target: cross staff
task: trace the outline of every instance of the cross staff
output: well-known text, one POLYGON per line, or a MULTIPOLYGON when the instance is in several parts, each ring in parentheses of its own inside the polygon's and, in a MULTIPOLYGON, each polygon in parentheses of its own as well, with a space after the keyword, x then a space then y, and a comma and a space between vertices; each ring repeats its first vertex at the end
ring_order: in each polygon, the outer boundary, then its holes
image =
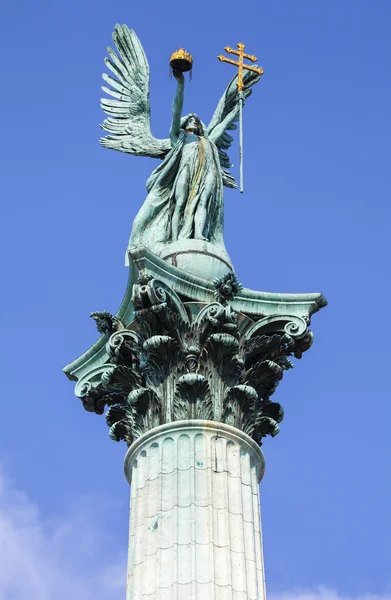
POLYGON ((251 55, 244 53, 245 44, 241 43, 237 43, 238 51, 228 46, 223 49, 229 54, 234 54, 238 56, 238 62, 228 58, 223 55, 219 55, 218 58, 221 62, 226 62, 238 67, 238 80, 237 84, 239 95, 240 125, 240 192, 243 193, 243 110, 244 98, 243 89, 244 85, 243 80, 243 70, 246 69, 257 73, 261 76, 264 72, 263 69, 259 67, 254 67, 244 63, 244 58, 256 63, 257 59, 256 55, 251 55))

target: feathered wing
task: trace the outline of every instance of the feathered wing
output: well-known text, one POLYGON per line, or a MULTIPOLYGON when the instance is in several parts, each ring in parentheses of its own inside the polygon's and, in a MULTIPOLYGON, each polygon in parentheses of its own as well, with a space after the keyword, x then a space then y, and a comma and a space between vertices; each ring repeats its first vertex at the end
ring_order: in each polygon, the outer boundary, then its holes
POLYGON ((109 57, 105 59, 105 63, 114 76, 103 74, 103 79, 110 87, 102 86, 103 90, 115 99, 101 98, 101 106, 108 116, 100 127, 111 134, 100 139, 102 146, 123 152, 141 156, 163 158, 171 148, 170 139, 160 140, 154 137, 151 132, 150 123, 149 82, 150 77, 148 61, 136 33, 125 25, 116 25, 112 36, 116 47, 117 55, 111 47, 107 49, 109 57))
MULTIPOLYGON (((219 102, 212 118, 207 128, 208 135, 210 135, 217 126, 223 121, 225 117, 237 107, 239 109, 239 97, 237 85, 237 74, 229 84, 219 102)), ((227 131, 237 129, 236 123, 239 118, 239 110, 237 116, 215 143, 217 147, 223 176, 223 182, 225 186, 233 188, 237 187, 236 181, 229 170, 232 165, 227 152, 234 138, 227 131)), ((243 80, 244 85, 243 92, 245 100, 252 94, 252 86, 259 81, 260 75, 251 71, 246 71, 243 80)))

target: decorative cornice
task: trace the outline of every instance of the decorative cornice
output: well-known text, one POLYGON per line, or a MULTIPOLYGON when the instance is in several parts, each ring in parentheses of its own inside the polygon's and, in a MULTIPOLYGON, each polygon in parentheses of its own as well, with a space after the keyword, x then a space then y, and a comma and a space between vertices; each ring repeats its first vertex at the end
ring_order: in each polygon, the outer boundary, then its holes
MULTIPOLYGON (((132 301, 133 287, 139 277, 143 277, 147 281, 154 278, 167 283, 172 290, 182 297, 191 298, 194 302, 210 303, 214 302, 216 289, 215 283, 188 273, 170 264, 144 247, 129 250, 129 276, 126 291, 120 307, 115 316, 127 328, 134 319, 134 306, 132 301)), ((301 294, 285 294, 262 292, 255 291, 244 288, 229 301, 231 307, 238 313, 244 314, 255 320, 264 317, 274 317, 281 315, 288 315, 301 318, 309 324, 311 316, 328 303, 321 293, 301 294)), ((83 354, 63 369, 70 380, 77 381, 97 365, 105 364, 110 358, 106 348, 108 335, 104 334, 83 354)))
MULTIPOLYGON (((305 318, 309 318, 316 312, 328 304, 322 293, 290 294, 262 292, 243 288, 238 295, 233 298, 231 302, 232 307, 238 312, 254 315, 254 317, 267 316, 280 313, 296 315, 305 318)), ((169 281, 172 289, 178 294, 203 302, 210 302, 214 301, 215 284, 211 281, 202 278, 175 267, 156 255, 145 247, 133 248, 129 251, 129 264, 133 263, 140 272, 146 272, 151 276, 162 281, 169 281)))

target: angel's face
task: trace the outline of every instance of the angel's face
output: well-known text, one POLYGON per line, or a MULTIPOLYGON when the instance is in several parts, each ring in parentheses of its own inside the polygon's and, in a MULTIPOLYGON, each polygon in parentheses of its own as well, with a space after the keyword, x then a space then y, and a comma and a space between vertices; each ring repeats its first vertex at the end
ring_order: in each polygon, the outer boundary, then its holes
POLYGON ((185 129, 187 132, 191 132, 201 136, 202 132, 202 129, 200 120, 195 116, 190 116, 185 125, 185 129))

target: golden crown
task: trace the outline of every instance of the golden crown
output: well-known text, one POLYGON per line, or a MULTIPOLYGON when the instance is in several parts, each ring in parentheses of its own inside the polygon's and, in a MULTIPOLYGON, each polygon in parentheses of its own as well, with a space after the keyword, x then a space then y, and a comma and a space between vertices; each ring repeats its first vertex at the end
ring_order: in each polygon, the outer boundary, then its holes
POLYGON ((191 54, 187 52, 184 48, 180 48, 180 49, 172 54, 170 60, 170 65, 172 69, 183 72, 188 71, 192 69, 193 62, 193 58, 191 54))

